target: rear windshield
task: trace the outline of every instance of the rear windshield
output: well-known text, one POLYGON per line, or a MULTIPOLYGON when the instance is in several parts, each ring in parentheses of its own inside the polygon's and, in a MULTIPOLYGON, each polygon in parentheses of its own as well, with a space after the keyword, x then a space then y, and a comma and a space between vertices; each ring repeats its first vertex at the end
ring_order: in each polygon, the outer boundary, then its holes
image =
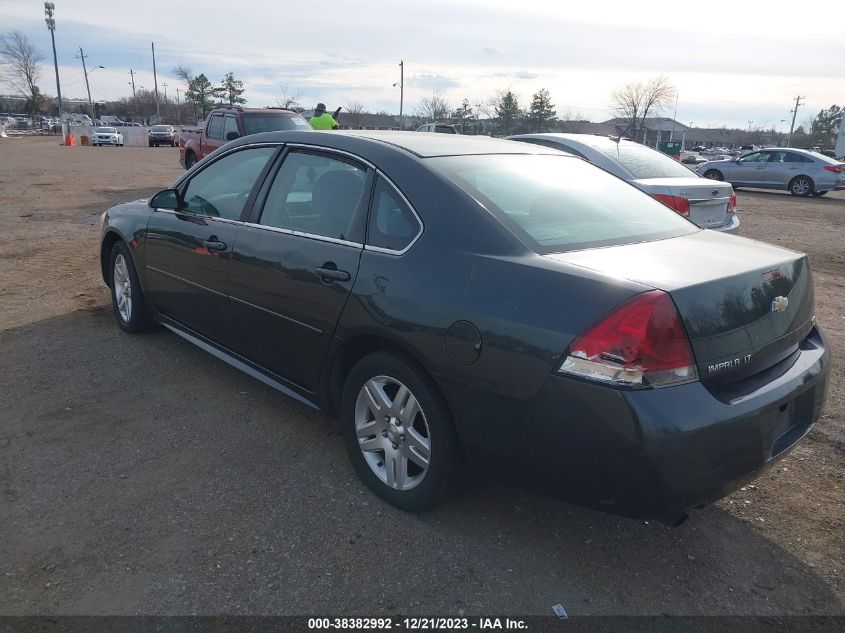
POLYGON ((158 132, 168 132, 171 130, 171 126, 165 125, 157 125, 152 127, 151 131, 158 132))
POLYGON ((102 127, 97 129, 96 128, 95 133, 116 133, 116 129, 112 127, 102 127))
POLYGON ((243 115, 244 135, 248 135, 265 132, 306 129, 311 129, 309 125, 301 116, 297 115, 293 116, 280 113, 266 112, 268 113, 247 113, 243 115))
POLYGON ((430 158, 426 162, 475 198, 518 236, 527 246, 540 253, 557 252, 654 240, 688 234, 698 230, 694 225, 635 187, 584 161, 573 157, 544 155, 474 155, 430 158))
POLYGON ((667 155, 639 144, 631 142, 624 142, 616 143, 606 139, 601 145, 588 144, 619 163, 633 175, 634 179, 663 178, 681 177, 688 178, 692 176, 691 171, 667 155))

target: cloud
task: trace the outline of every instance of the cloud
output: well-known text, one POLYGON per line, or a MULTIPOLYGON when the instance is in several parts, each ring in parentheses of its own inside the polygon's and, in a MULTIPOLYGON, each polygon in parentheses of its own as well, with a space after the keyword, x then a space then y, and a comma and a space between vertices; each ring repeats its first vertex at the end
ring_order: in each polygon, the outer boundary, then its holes
POLYGON ((428 73, 426 74, 418 74, 411 76, 409 81, 417 87, 422 89, 443 92, 461 86, 461 82, 455 79, 435 73, 428 73))

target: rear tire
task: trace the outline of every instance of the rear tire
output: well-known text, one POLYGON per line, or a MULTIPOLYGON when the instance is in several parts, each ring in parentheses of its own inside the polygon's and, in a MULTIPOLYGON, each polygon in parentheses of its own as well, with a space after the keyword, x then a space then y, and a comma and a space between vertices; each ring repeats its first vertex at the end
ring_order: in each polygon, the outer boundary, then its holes
POLYGON ((798 176, 789 181, 788 188, 792 195, 800 197, 806 197, 812 195, 814 190, 814 184, 811 178, 804 176, 798 176))
POLYGON ((720 181, 724 181, 724 177, 722 173, 718 170, 714 169, 710 169, 704 173, 704 177, 710 179, 720 181))
POLYGON ((343 439, 352 464, 360 478, 373 492, 402 510, 416 512, 431 506, 443 497, 460 478, 461 461, 457 438, 446 402, 429 375, 413 361, 396 352, 382 351, 367 355, 352 368, 343 386, 340 409, 343 439))
POLYGON ((134 263, 128 248, 124 242, 118 240, 112 248, 109 260, 109 283, 111 291, 113 310, 119 326, 126 332, 135 333, 149 329, 153 323, 140 283, 134 263))

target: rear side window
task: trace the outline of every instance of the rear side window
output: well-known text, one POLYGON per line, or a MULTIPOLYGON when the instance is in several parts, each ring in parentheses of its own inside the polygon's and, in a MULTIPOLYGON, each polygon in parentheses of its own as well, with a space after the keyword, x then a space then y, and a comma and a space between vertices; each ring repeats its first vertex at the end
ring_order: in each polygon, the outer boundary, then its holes
POLYGON ((475 198, 529 247, 540 253, 546 253, 647 241, 689 234, 698 230, 695 225, 633 186, 586 162, 562 155, 478 155, 429 158, 426 162, 475 198))
POLYGON ((260 220, 262 225, 308 234, 349 241, 362 242, 365 186, 367 180, 365 170, 348 162, 324 156, 302 152, 291 152, 284 161, 275 178, 267 197, 260 220))
POLYGON ((399 193, 380 177, 376 184, 369 221, 367 240, 367 245, 399 252, 407 248, 421 231, 422 227, 419 221, 399 193))
POLYGON ((229 136, 232 132, 235 136, 231 138, 238 138, 239 134, 236 117, 232 116, 225 116, 224 121, 223 138, 230 141, 229 136))

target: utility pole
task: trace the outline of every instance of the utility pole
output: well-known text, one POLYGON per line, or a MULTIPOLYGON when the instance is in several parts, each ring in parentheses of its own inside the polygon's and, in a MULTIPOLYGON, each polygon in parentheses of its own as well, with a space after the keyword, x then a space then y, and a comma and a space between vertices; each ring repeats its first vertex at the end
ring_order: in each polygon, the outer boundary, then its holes
POLYGON ((88 74, 85 61, 86 56, 84 53, 82 48, 80 47, 78 56, 82 62, 85 79, 86 87, 88 98, 89 106, 91 113, 92 126, 96 117, 94 111, 94 109, 90 91, 90 87, 88 79, 88 74))
POLYGON ((44 4, 46 17, 45 21, 51 34, 52 46, 53 51, 56 82, 58 105, 58 112, 60 124, 62 122, 63 110, 58 67, 54 33, 55 29, 55 19, 53 18, 55 6, 53 2, 45 2, 44 4))
POLYGON ((129 73, 131 77, 131 83, 133 94, 133 100, 136 96, 134 77, 135 72, 131 67, 129 73))
POLYGON ((672 128, 670 132, 669 139, 670 144, 673 140, 674 131, 675 127, 675 123, 677 116, 678 97, 678 93, 676 91, 676 99, 673 118, 672 128))
POLYGON ((168 85, 166 82, 163 82, 164 94, 164 99, 165 105, 167 102, 167 94, 166 89, 168 85))
POLYGON ((160 122, 159 95, 158 96, 157 80, 156 67, 155 56, 154 41, 151 45, 152 51, 152 56, 154 76, 154 86, 155 92, 156 110, 157 122, 160 122))
POLYGON ((181 125, 181 120, 180 99, 180 90, 178 87, 176 90, 177 94, 176 101, 177 112, 177 116, 178 124, 181 125))
POLYGON ((803 103, 800 101, 805 98, 799 95, 796 97, 795 108, 791 111, 793 115, 788 138, 786 147, 791 147, 791 139, 793 132, 798 109, 803 103))

